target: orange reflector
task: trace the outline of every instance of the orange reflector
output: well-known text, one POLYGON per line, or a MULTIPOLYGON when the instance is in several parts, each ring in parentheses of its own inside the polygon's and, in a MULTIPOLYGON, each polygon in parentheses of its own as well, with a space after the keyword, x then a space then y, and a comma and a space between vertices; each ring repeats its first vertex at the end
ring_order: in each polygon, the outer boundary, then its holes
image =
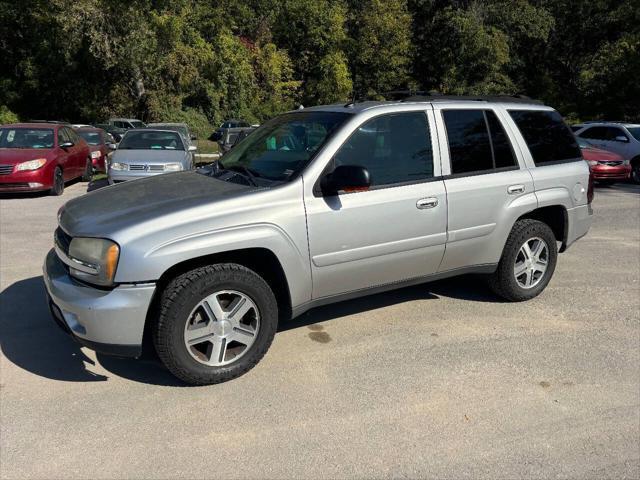
POLYGON ((112 280, 114 276, 118 260, 119 254, 119 248, 116 244, 112 244, 108 249, 107 248, 105 265, 106 269, 106 275, 108 280, 112 280))

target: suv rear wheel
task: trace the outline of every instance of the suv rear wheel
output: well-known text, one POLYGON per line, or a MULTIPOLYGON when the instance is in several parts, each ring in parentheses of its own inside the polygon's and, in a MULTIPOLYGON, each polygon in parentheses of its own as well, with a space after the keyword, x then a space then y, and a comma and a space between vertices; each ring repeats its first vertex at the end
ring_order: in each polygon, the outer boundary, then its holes
POLYGON ((258 363, 267 351, 275 335, 278 319, 277 305, 274 294, 265 281, 253 271, 237 264, 217 264, 194 269, 173 279, 162 293, 159 317, 153 328, 154 345, 161 360, 173 374, 189 384, 202 385, 218 383, 233 379, 245 373, 258 363))
POLYGON ((524 301, 535 297, 543 291, 549 282, 554 272, 557 260, 557 248, 555 235, 548 225, 537 220, 529 219, 524 219, 516 222, 508 238, 496 272, 490 278, 490 286, 496 294, 510 301, 524 301))

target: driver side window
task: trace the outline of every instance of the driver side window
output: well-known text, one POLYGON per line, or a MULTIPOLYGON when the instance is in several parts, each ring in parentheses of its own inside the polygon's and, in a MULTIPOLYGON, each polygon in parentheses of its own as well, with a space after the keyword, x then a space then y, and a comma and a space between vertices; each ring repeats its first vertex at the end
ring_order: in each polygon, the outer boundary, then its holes
POLYGON ((427 116, 421 112, 408 112, 378 116, 360 126, 340 148, 334 157, 334 168, 343 165, 362 166, 369 171, 372 188, 424 181, 433 177, 433 155, 427 116))

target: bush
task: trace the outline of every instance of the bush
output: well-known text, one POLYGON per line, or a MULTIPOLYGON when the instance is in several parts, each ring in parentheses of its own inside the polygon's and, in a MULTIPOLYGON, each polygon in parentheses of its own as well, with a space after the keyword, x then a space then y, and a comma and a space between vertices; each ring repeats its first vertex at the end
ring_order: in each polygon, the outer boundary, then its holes
POLYGON ((191 133, 196 135, 200 139, 207 139, 214 129, 204 114, 198 110, 190 108, 184 110, 176 108, 165 107, 153 112, 148 121, 151 122, 186 123, 189 127, 191 133))
POLYGON ((10 110, 4 105, 0 105, 0 124, 4 124, 17 123, 19 120, 17 115, 10 110))

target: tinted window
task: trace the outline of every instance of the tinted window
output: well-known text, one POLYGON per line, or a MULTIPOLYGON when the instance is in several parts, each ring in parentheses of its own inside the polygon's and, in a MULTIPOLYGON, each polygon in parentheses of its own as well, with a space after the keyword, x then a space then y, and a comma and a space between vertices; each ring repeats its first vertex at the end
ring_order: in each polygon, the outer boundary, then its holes
POLYGON ((607 138, 608 140, 617 141, 616 139, 619 137, 623 137, 627 139, 628 141, 628 138, 624 131, 620 128, 614 127, 608 127, 607 130, 607 138))
POLYGON ((581 153, 573 133, 566 125, 558 112, 554 111, 511 110, 509 112, 523 136, 527 144, 536 165, 545 163, 568 160, 582 160, 581 153))
POLYGON ((483 110, 447 110, 442 112, 446 128, 450 152, 452 174, 467 173, 493 169, 493 162, 490 139, 483 110))
POLYGON ((640 127, 627 127, 628 132, 632 135, 635 139, 640 141, 640 127))
POLYGON ((579 134, 580 137, 585 138, 593 139, 606 140, 607 138, 607 127, 591 127, 579 134))
POLYGON ((369 171, 372 186, 377 186, 419 181, 433 177, 433 160, 429 128, 425 114, 420 112, 411 112, 377 117, 368 121, 357 129, 334 156, 334 165, 357 165, 365 167, 369 171))
POLYGON ((102 143, 101 141, 100 132, 82 130, 78 133, 87 143, 88 144, 94 146, 100 145, 102 143))
POLYGON ((58 137, 58 144, 61 144, 70 141, 70 139, 66 133, 65 129, 64 128, 60 128, 57 135, 58 137))
POLYGON ((79 136, 71 129, 65 127, 64 129, 65 133, 67 136, 74 144, 79 142, 80 140, 79 136))
POLYGON ((495 168, 501 168, 517 166, 517 162, 509 139, 502 125, 493 111, 487 110, 485 113, 489 128, 492 143, 494 158, 494 164, 495 168))

